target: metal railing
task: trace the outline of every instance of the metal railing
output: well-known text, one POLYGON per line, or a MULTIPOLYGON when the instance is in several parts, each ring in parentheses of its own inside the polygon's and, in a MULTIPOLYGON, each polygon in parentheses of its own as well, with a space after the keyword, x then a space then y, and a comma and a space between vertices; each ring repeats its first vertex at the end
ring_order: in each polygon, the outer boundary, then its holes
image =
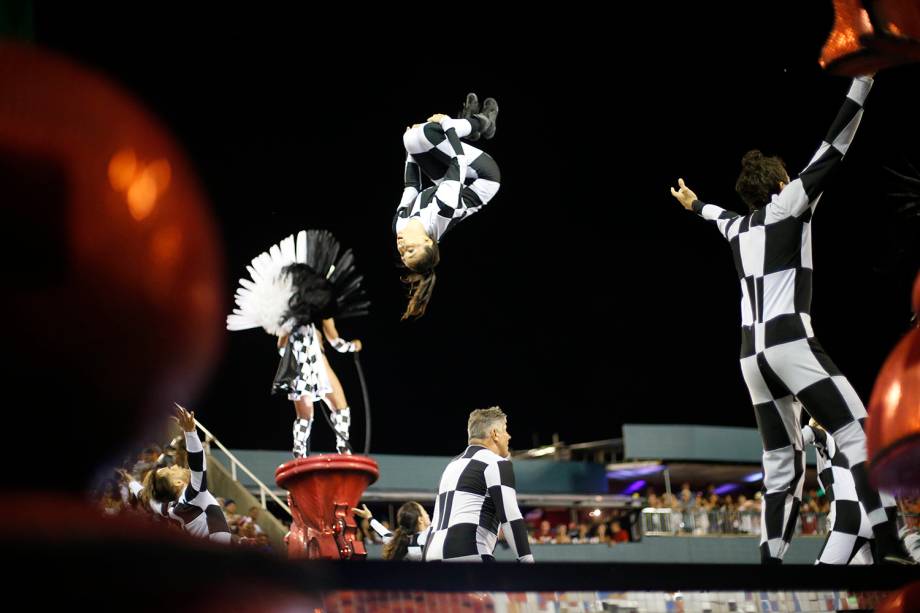
POLYGON ((231 476, 234 481, 238 481, 237 470, 241 470, 258 486, 260 502, 263 509, 267 509, 267 497, 271 498, 282 509, 290 516, 292 515, 291 511, 287 504, 283 501, 267 486, 260 480, 241 462, 209 431, 202 425, 200 421, 196 420, 196 425, 205 435, 207 444, 214 443, 226 456, 230 462, 230 468, 231 476))
MULTIPOLYGON (((759 511, 747 510, 717 509, 708 510, 696 508, 685 509, 675 508, 644 508, 641 513, 641 524, 644 535, 653 536, 673 536, 677 535, 694 536, 717 535, 759 535, 761 528, 761 516, 759 511)), ((829 526, 826 513, 805 512, 800 514, 795 533, 799 535, 826 535, 829 526)))

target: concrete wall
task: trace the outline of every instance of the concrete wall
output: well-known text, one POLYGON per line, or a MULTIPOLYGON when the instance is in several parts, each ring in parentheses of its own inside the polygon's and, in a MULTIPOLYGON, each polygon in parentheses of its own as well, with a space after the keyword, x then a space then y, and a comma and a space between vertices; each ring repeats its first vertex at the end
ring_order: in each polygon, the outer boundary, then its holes
MULTIPOLYGON (((558 462, 551 460, 516 460, 514 464, 517 490, 531 494, 607 494, 606 468, 601 464, 573 462, 558 462)), ((380 479, 367 490, 371 492, 384 491, 436 491, 443 470, 453 457, 445 456, 426 456, 377 454, 372 456, 380 468, 380 479)), ((269 487, 275 487, 274 472, 279 465, 292 460, 289 452, 254 450, 230 450, 233 454, 269 487)), ((220 450, 214 449, 211 454, 229 467, 229 462, 220 450)), ((239 476, 241 484, 251 486, 251 480, 240 471, 239 476)))
MULTIPOLYGON (((683 563, 704 563, 759 564, 758 538, 754 537, 646 537, 640 542, 619 544, 615 546, 584 544, 532 545, 533 553, 536 561, 579 562, 683 563)), ((798 537, 793 540, 785 559, 788 564, 813 564, 823 543, 823 537, 798 537)), ((499 547, 496 551, 497 559, 510 561, 514 559, 509 550, 499 547)), ((369 544, 369 558, 380 559, 382 547, 369 544)))
MULTIPOLYGON (((723 427, 684 425, 657 425, 623 424, 624 458, 631 460, 673 460, 761 464, 762 443, 758 431, 753 428, 723 427)), ((807 462, 811 465, 815 464, 814 447, 808 447, 806 451, 807 462)))

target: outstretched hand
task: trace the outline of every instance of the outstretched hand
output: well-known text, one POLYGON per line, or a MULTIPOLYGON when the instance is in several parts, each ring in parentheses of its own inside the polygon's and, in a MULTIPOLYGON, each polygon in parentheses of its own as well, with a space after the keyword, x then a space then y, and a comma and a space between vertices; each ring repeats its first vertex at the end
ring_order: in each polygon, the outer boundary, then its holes
POLYGON ((188 433, 195 432, 196 428, 194 412, 190 412, 176 402, 175 404, 177 411, 177 416, 174 418, 177 422, 183 431, 188 433))
POLYGON ((430 117, 429 117, 427 121, 437 123, 441 123, 444 119, 448 118, 448 116, 443 114, 435 114, 430 117))
POLYGON ((364 519, 370 519, 372 516, 372 514, 364 503, 361 508, 353 508, 352 511, 355 515, 364 519))
POLYGON ((682 178, 678 178, 679 189, 677 190, 671 187, 671 195, 677 199, 685 209, 689 210, 692 208, 692 204, 697 198, 696 194, 689 188, 685 184, 682 178))

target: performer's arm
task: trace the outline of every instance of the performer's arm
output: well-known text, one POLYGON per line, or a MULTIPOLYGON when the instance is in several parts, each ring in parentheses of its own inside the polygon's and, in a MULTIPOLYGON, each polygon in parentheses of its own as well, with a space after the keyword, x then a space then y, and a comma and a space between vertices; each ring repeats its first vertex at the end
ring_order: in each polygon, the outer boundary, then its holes
POLYGON ((177 405, 179 424, 184 432, 186 444, 190 474, 190 481, 182 495, 185 501, 192 501, 200 492, 207 491, 206 464, 202 445, 197 431, 193 412, 189 412, 177 405))
MULTIPOLYGON (((160 502, 150 499, 148 502, 148 507, 154 514, 161 515, 165 517, 169 517, 169 503, 164 502, 160 502)), ((129 479, 127 483, 129 490, 137 499, 141 501, 143 500, 140 495, 144 488, 142 484, 133 479, 129 479)))
POLYGON ((684 182, 682 178, 678 178, 678 189, 671 188, 671 193, 681 204, 686 209, 695 212, 708 221, 715 223, 721 233, 727 238, 729 228, 740 216, 736 213, 724 209, 715 205, 701 202, 696 195, 684 182))
POLYGON ((372 514, 365 504, 360 508, 353 508, 352 511, 356 516, 369 521, 369 525, 382 540, 386 543, 393 538, 393 533, 375 519, 373 518, 372 514))
POLYGON ((525 524, 516 499, 515 482, 512 463, 506 460, 502 460, 489 464, 485 470, 485 479, 489 495, 493 501, 500 524, 500 528, 504 534, 506 540, 520 562, 534 562, 533 557, 531 553, 525 524))
POLYGON ((335 326, 334 319, 331 318, 323 320, 323 332, 326 338, 333 347, 340 353, 353 352, 360 351, 362 347, 361 340, 356 340, 349 342, 341 338, 335 326))
POLYGON ((407 154, 404 171, 404 190, 397 211, 397 216, 410 207, 415 199, 421 191, 422 185, 420 170, 418 165, 409 153, 407 154))
POLYGON ((799 215, 816 203, 824 188, 829 175, 846 153, 854 137, 863 113, 863 105, 873 83, 873 79, 867 75, 853 79, 846 98, 820 147, 799 176, 783 189, 775 201, 770 204, 768 211, 779 218, 799 215))

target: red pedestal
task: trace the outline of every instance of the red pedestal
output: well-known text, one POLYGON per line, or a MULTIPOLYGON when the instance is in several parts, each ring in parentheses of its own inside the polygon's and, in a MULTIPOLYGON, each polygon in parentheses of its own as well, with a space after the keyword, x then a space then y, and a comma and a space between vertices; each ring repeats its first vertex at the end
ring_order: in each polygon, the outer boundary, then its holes
POLYGON ((368 456, 325 454, 294 460, 279 466, 276 472, 276 483, 288 491, 293 520, 290 533, 286 536, 289 558, 326 558, 337 559, 366 558, 366 551, 362 542, 355 540, 357 528, 351 509, 356 506, 366 488, 379 478, 378 464, 368 456))

